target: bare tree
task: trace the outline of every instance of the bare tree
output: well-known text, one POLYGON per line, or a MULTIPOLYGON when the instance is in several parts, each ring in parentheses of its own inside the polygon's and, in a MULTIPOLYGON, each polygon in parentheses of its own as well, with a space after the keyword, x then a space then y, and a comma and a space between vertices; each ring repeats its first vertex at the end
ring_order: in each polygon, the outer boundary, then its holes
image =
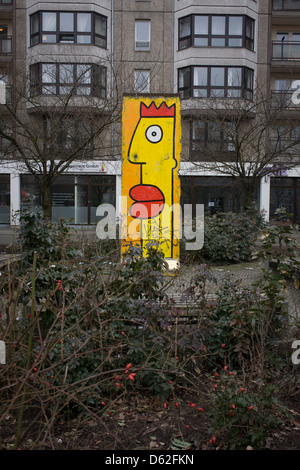
POLYGON ((31 174, 41 190, 42 206, 45 218, 52 219, 51 186, 56 178, 67 170, 74 161, 92 159, 114 159, 114 151, 111 140, 111 127, 120 120, 122 109, 121 95, 118 91, 117 79, 112 80, 113 70, 108 59, 99 62, 71 63, 60 63, 49 61, 31 65, 28 71, 21 69, 17 71, 15 80, 10 83, 10 96, 2 106, 2 112, 0 118, 0 139, 6 144, 2 146, 2 156, 6 163, 18 162, 21 168, 31 174))
POLYGON ((244 209, 252 204, 255 191, 259 185, 261 178, 267 175, 277 175, 300 164, 300 125, 295 114, 295 106, 290 98, 294 95, 290 92, 275 96, 268 92, 262 87, 257 87, 252 100, 228 98, 224 99, 218 98, 202 99, 201 108, 188 113, 188 120, 189 134, 182 147, 188 155, 183 155, 183 159, 192 161, 195 166, 205 170, 212 170, 221 174, 237 178, 242 183, 245 194, 244 209))

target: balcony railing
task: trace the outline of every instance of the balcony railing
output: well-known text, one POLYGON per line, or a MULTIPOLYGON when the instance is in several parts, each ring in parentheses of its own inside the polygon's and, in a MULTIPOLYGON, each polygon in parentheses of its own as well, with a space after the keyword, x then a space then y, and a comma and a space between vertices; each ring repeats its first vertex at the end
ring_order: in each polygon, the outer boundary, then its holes
POLYGON ((273 0, 273 10, 281 10, 287 11, 296 10, 300 10, 300 4, 299 0, 273 0))
POLYGON ((272 48, 272 59, 275 60, 300 60, 300 41, 295 42, 291 41, 273 41, 272 48))
POLYGON ((290 91, 292 90, 282 90, 280 91, 272 91, 271 96, 271 107, 274 109, 293 109, 297 108, 300 112, 300 105, 298 101, 300 101, 298 95, 300 95, 300 90, 298 90, 295 94, 296 90, 290 91))
POLYGON ((291 156, 298 156, 300 152, 300 148, 299 137, 298 139, 288 138, 280 138, 272 137, 270 140, 270 144, 272 149, 274 152, 278 152, 291 156))

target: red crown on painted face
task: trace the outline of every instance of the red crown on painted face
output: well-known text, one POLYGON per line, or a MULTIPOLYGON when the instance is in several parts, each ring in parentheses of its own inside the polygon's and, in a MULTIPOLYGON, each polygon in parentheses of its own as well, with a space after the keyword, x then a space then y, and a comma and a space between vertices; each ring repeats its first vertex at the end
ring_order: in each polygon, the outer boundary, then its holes
POLYGON ((162 102, 160 106, 157 108, 154 102, 151 103, 148 108, 143 102, 141 102, 141 106, 140 113, 141 117, 175 117, 175 104, 174 104, 169 107, 167 106, 165 102, 162 102))

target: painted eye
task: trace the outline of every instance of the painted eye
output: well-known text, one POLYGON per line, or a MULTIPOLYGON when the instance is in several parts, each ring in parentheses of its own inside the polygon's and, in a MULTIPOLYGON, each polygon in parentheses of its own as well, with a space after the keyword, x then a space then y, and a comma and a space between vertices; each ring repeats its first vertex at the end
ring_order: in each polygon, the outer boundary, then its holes
POLYGON ((157 125, 153 125, 149 127, 148 127, 146 131, 146 137, 150 142, 154 143, 158 143, 162 138, 163 133, 161 127, 157 125))

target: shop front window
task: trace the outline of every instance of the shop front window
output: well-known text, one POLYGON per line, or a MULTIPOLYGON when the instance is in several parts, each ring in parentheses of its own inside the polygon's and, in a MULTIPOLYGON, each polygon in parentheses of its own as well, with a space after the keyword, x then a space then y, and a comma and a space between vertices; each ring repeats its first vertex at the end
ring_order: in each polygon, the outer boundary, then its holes
POLYGON ((300 223, 300 178, 276 177, 271 177, 270 190, 270 216, 272 219, 276 219, 278 210, 284 210, 288 217, 291 222, 296 223, 300 223))
MULTIPOLYGON (((183 176, 180 178, 181 184, 181 205, 188 204, 192 204, 194 212, 195 210, 196 204, 203 204, 205 213, 214 214, 218 212, 239 212, 243 210, 243 205, 245 197, 245 193, 242 183, 235 178, 211 176, 207 177, 199 176, 183 176)), ((254 195, 254 200, 258 206, 259 192, 258 189, 254 195)))
MULTIPOLYGON (((96 210, 98 206, 103 203, 107 203, 112 204, 115 208, 115 176, 101 175, 102 176, 82 175, 61 175, 56 178, 51 188, 52 202, 52 220, 57 221, 62 218, 68 220, 72 224, 97 224, 96 210)), ((41 192, 39 187, 35 182, 32 176, 22 175, 21 198, 23 202, 31 200, 34 205, 41 205, 41 192)))

